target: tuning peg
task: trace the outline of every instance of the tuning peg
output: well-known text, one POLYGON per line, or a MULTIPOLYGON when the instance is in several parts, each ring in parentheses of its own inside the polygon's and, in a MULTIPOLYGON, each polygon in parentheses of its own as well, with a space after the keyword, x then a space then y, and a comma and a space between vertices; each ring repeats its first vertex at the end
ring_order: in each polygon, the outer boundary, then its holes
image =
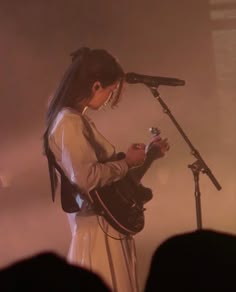
POLYGON ((157 127, 150 127, 149 130, 150 133, 155 136, 159 135, 161 132, 157 127))

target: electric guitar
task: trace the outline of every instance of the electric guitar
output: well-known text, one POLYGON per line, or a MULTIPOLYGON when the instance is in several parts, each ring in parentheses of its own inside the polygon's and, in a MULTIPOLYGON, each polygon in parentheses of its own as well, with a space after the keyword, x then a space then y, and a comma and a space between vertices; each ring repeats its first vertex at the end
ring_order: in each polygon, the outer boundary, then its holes
MULTIPOLYGON (((144 210, 145 212, 144 204, 151 200, 153 196, 151 189, 144 186, 139 182, 154 160, 148 149, 146 148, 147 157, 143 165, 137 168, 131 169, 124 178, 103 187, 93 190, 88 193, 89 200, 92 203, 97 214, 102 215, 114 229, 125 235, 133 235, 139 232, 143 229, 145 221, 144 218, 144 210)), ((160 134, 160 131, 156 128, 150 128, 151 133, 156 136, 160 134)), ((119 153, 117 157, 121 159, 125 157, 125 153, 119 153)))

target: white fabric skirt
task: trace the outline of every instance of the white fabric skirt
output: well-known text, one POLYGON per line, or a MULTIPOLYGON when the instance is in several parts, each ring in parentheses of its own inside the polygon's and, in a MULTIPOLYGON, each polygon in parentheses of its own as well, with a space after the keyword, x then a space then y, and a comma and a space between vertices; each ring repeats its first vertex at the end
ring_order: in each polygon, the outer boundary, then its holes
POLYGON ((72 233, 72 238, 68 256, 69 262, 76 264, 98 274, 110 288, 114 292, 138 292, 138 285, 136 275, 136 260, 135 245, 133 237, 127 237, 121 234, 114 229, 106 222, 104 218, 94 215, 83 216, 76 214, 68 214, 70 224, 72 233), (118 239, 114 239, 109 236, 117 238, 118 239))

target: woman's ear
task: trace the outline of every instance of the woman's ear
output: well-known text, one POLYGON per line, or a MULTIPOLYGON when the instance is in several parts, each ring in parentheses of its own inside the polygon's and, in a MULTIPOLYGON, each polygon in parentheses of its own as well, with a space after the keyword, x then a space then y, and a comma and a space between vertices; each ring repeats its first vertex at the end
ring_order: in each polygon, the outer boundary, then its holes
POLYGON ((94 93, 100 89, 102 87, 100 82, 98 81, 94 82, 94 83, 92 87, 92 92, 94 93))

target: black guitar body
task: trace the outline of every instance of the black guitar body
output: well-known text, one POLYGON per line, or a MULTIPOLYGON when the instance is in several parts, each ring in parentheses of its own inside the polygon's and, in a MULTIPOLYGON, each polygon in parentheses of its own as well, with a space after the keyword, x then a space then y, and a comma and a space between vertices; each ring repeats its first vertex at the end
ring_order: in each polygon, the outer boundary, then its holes
POLYGON ((97 214, 102 215, 114 229, 125 235, 133 235, 139 232, 143 229, 144 225, 144 204, 152 198, 152 193, 151 189, 145 187, 141 184, 137 184, 128 173, 124 178, 118 181, 106 186, 102 187, 92 191, 88 194, 97 214))
MULTIPOLYGON (((128 174, 122 179, 105 186, 92 191, 88 194, 90 201, 93 205, 95 212, 103 216, 114 229, 125 235, 133 235, 141 231, 144 227, 144 210, 145 212, 144 204, 152 199, 153 195, 151 189, 144 186, 136 180, 129 171, 128 174)), ((160 133, 159 129, 152 127, 154 128, 150 128, 151 133, 155 136, 159 135, 160 133)), ((124 159, 126 154, 120 151, 117 155, 117 160, 124 159)), ((141 176, 139 181, 147 169, 144 163, 141 167, 141 176)), ((150 165, 153 159, 149 156, 150 165)), ((151 146, 147 154, 150 153, 151 146)))

